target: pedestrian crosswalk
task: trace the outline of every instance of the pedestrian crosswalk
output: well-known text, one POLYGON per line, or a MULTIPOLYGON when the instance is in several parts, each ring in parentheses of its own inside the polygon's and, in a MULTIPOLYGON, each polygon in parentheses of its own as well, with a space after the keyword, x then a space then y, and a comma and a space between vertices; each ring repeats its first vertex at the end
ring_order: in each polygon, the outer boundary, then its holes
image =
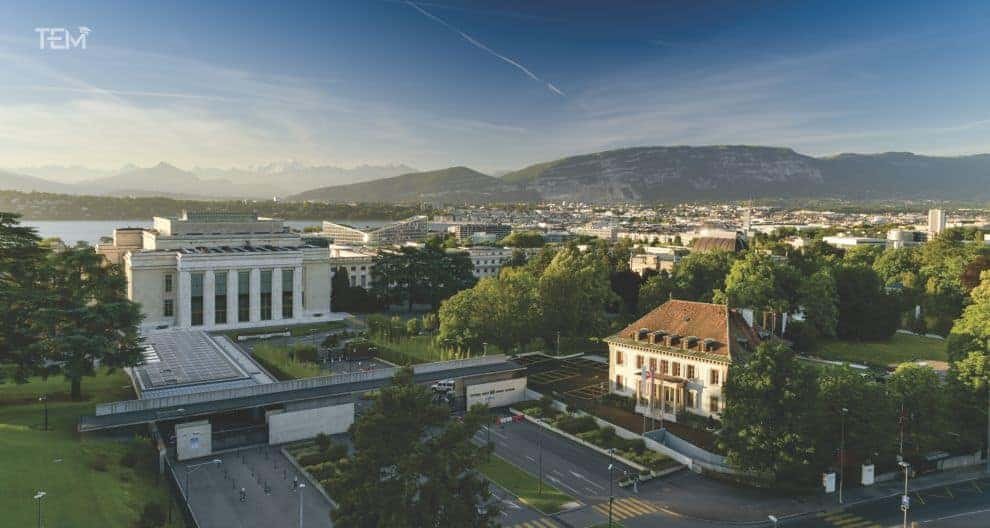
MULTIPOLYGON (((660 511, 660 508, 648 502, 635 498, 630 497, 614 500, 612 508, 612 515, 613 519, 620 520, 646 515, 660 511)), ((609 504, 606 502, 594 506, 594 510, 608 518, 609 513, 609 504)))
POLYGON ((542 518, 524 522, 509 526, 508 528, 561 528, 561 525, 548 518, 542 518))
POLYGON ((824 512, 818 516, 826 523, 837 528, 881 528, 880 525, 873 521, 847 512, 835 512, 837 513, 825 514, 824 512))

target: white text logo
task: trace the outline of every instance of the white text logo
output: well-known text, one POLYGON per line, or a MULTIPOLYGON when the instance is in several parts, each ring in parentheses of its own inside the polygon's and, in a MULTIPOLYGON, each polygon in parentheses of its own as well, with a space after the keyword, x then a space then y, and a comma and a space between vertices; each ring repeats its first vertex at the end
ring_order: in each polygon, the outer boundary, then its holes
POLYGON ((39 49, 62 50, 76 49, 87 49, 87 36, 91 32, 90 28, 83 26, 79 26, 76 35, 66 28, 35 28, 35 32, 39 33, 39 49))

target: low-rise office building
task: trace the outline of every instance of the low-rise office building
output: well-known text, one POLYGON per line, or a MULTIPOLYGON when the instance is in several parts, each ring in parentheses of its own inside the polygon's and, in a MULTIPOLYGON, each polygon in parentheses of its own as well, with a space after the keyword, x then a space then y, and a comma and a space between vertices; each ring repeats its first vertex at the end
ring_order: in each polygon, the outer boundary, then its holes
POLYGON ((357 248, 347 246, 333 245, 330 248, 330 262, 331 272, 334 276, 340 268, 346 270, 349 281, 351 287, 370 288, 372 283, 372 271, 378 251, 370 248, 361 247, 357 248))
POLYGON ((326 221, 322 222, 322 231, 316 235, 332 239, 332 243, 354 246, 380 246, 399 245, 410 241, 417 242, 425 240, 429 233, 428 216, 420 215, 375 228, 361 229, 346 225, 326 221))
POLYGON ((470 243, 493 242, 499 241, 511 234, 512 228, 509 224, 487 223, 456 223, 448 226, 448 232, 452 234, 459 243, 470 243))
POLYGON ((513 249, 511 248, 478 246, 478 247, 459 248, 447 250, 453 252, 466 252, 472 263, 474 276, 479 279, 485 277, 494 276, 498 275, 502 266, 512 257, 513 249))
POLYGON ((631 255, 629 261, 630 271, 638 274, 642 277, 648 272, 654 272, 665 271, 671 273, 681 258, 681 254, 673 248, 661 247, 645 247, 645 253, 631 255))
POLYGON ((176 217, 155 217, 153 228, 141 230, 140 235, 132 228, 115 231, 113 244, 101 244, 97 251, 111 261, 118 260, 126 276, 128 298, 140 305, 144 317, 143 326, 147 328, 185 328, 226 329, 317 321, 336 318, 330 311, 330 270, 328 249, 304 244, 301 237, 285 228, 281 220, 242 214, 185 213, 176 217))

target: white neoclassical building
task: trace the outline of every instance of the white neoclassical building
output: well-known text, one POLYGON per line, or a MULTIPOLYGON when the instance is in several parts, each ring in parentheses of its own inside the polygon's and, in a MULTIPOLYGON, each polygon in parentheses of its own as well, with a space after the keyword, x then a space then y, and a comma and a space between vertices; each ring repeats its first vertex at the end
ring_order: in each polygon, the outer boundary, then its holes
POLYGON ((330 312, 330 256, 328 248, 306 245, 300 236, 284 229, 281 220, 241 214, 185 213, 178 217, 155 217, 153 228, 115 230, 113 243, 99 246, 98 251, 111 261, 122 265, 127 278, 129 299, 139 303, 145 316, 143 325, 146 329, 175 327, 182 328, 226 329, 321 321, 340 318, 330 312))
POLYGON ((720 416, 725 404, 722 388, 731 372, 731 364, 744 360, 761 341, 741 313, 724 305, 678 300, 670 300, 605 340, 609 347, 609 364, 610 388, 612 392, 636 397, 636 412, 653 418, 675 421, 679 412, 687 412, 702 416, 720 416))

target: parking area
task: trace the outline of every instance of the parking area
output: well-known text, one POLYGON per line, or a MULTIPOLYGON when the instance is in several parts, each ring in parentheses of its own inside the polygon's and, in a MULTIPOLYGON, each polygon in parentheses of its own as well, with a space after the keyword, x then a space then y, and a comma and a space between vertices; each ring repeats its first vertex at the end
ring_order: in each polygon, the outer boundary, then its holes
POLYGON ((299 526, 300 500, 303 506, 303 527, 308 528, 328 528, 333 526, 329 516, 331 503, 305 480, 278 448, 264 446, 223 453, 215 456, 222 461, 219 465, 210 463, 213 458, 199 459, 173 463, 180 486, 185 489, 188 484, 189 505, 201 528, 265 528, 275 526, 299 526), (298 483, 307 483, 301 488, 298 483))

